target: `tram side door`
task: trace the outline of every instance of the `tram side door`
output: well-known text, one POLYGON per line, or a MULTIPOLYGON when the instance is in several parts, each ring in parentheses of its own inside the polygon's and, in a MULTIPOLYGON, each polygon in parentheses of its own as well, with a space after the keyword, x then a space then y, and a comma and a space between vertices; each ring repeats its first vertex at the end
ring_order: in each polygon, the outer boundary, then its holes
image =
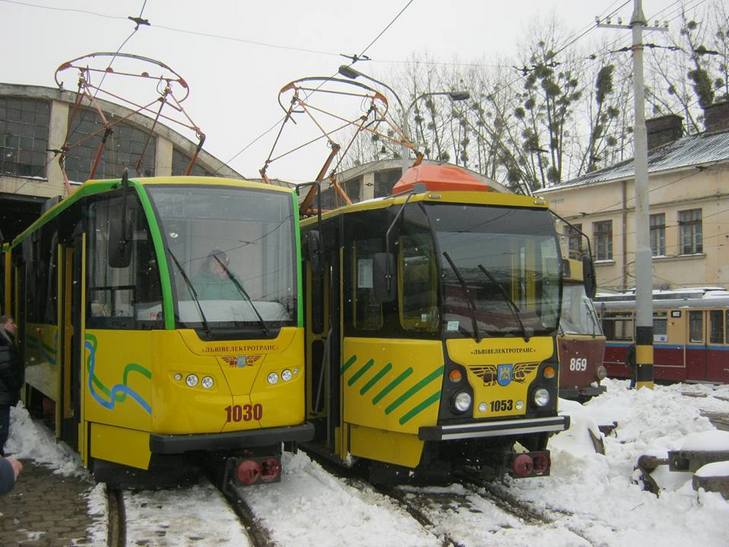
POLYGON ((84 376, 83 357, 83 348, 85 311, 85 261, 84 250, 85 234, 74 235, 70 242, 62 245, 59 254, 60 265, 58 269, 61 298, 61 305, 59 306, 60 344, 62 356, 61 387, 61 438, 71 447, 80 453, 85 462, 85 435, 80 426, 82 422, 82 380, 84 376))
POLYGON ((706 380, 707 351, 706 318, 706 311, 691 309, 687 310, 688 318, 687 324, 686 367, 686 380, 706 380))

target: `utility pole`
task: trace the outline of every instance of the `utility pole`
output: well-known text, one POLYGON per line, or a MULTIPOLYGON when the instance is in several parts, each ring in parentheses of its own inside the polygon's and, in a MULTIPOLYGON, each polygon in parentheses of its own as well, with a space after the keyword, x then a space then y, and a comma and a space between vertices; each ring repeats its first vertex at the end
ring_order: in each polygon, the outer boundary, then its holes
MULTIPOLYGON (((653 351, 652 254, 650 244, 647 151, 647 137, 644 110, 643 50, 642 35, 643 29, 648 27, 642 8, 642 0, 634 0, 634 9, 629 26, 606 24, 602 24, 598 19, 598 26, 624 29, 629 27, 632 31, 633 76, 634 92, 634 160, 635 182, 635 245, 636 249, 635 268, 636 290, 635 343, 636 387, 654 388, 653 351)), ((659 27, 650 27, 650 30, 666 30, 659 27)))

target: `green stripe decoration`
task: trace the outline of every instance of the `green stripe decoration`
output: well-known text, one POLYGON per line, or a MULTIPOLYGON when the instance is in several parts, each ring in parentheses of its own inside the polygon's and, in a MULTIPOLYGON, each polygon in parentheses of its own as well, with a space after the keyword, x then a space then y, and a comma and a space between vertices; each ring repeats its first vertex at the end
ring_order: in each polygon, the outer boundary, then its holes
POLYGON ((361 376, 365 374, 374 364, 374 359, 369 359, 348 381, 348 385, 351 386, 357 382, 361 376))
POLYGON ((409 376, 413 373, 413 368, 409 367, 394 380, 374 397, 372 401, 374 405, 378 404, 381 399, 383 398, 409 376))
POLYGON ((419 404, 414 407, 399 419, 399 423, 403 425, 426 408, 431 405, 439 401, 441 393, 438 391, 431 395, 419 404))
POLYGON ((389 414, 398 407, 428 384, 437 378, 442 376, 444 370, 444 366, 440 366, 440 367, 424 378, 399 397, 385 409, 385 413, 389 414))
POLYGON ((392 363, 387 363, 384 367, 373 376, 360 390, 360 395, 364 395, 366 393, 375 385, 379 382, 381 378, 385 375, 392 369, 392 363))
POLYGON ((358 356, 354 355, 348 359, 342 366, 340 369, 340 373, 342 374, 348 370, 351 366, 357 359, 357 357, 358 356))

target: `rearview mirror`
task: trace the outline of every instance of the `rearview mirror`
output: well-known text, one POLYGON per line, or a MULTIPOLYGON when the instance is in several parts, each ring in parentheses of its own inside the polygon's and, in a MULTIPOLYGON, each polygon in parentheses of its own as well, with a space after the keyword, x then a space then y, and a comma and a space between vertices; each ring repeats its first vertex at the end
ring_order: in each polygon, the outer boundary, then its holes
POLYGON ((321 238, 318 230, 312 230, 305 233, 305 240, 307 257, 306 257, 310 264, 312 273, 315 275, 320 275, 322 266, 321 263, 321 238))
POLYGON ((109 266, 113 268, 125 268, 129 267, 131 260, 131 252, 132 247, 130 234, 123 233, 128 231, 127 227, 132 225, 128 222, 125 223, 121 217, 113 219, 109 226, 108 256, 109 266))
POLYGON ((596 276, 593 263, 589 256, 584 256, 582 260, 583 275, 583 279, 586 295, 592 300, 595 296, 597 287, 596 282, 596 276))
POLYGON ((374 253, 373 274, 373 294, 375 301, 379 304, 393 301, 395 297, 395 259, 393 253, 386 252, 374 253))

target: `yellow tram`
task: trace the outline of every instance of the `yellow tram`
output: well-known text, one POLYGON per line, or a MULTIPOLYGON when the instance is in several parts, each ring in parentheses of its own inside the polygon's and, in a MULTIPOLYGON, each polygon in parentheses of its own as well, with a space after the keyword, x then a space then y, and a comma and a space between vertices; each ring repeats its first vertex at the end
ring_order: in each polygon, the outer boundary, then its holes
POLYGON ((493 192, 459 168, 429 164, 411 168, 395 187, 392 196, 346 206, 303 220, 305 256, 307 412, 316 429, 315 440, 307 446, 343 464, 365 463, 373 480, 439 476, 472 469, 488 477, 506 472, 518 477, 550 474, 548 436, 569 427, 569 417, 557 415, 558 371, 555 338, 560 316, 561 288, 561 258, 554 222, 542 199, 493 192))
POLYGON ((310 440, 314 429, 305 421, 304 398, 303 325, 298 214, 295 195, 288 190, 252 182, 200 177, 128 178, 87 182, 68 198, 54 205, 11 243, 10 271, 5 282, 19 326, 20 349, 25 365, 25 402, 32 412, 42 413, 58 437, 73 447, 99 480, 112 480, 131 469, 163 472, 184 463, 212 457, 243 485, 280 479, 282 443, 310 440))

